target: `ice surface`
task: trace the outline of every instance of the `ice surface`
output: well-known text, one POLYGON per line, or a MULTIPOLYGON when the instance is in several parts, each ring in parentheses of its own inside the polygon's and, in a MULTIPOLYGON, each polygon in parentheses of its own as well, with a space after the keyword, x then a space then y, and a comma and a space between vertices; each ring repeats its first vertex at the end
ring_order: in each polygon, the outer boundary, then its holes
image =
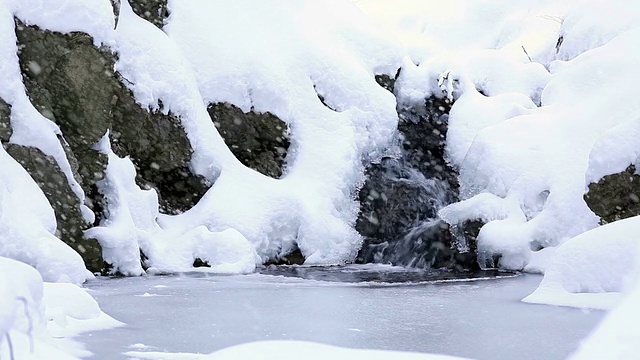
POLYGON ((96 333, 88 333, 78 339, 96 354, 95 359, 127 359, 122 353, 130 351, 207 354, 223 348, 260 340, 288 340, 309 341, 343 347, 446 354, 482 360, 513 359, 563 359, 578 346, 578 341, 592 329, 604 314, 598 311, 583 311, 569 308, 538 306, 521 303, 520 299, 531 292, 540 281, 540 276, 522 276, 515 278, 474 282, 404 286, 400 284, 356 284, 328 282, 260 275, 232 276, 208 276, 193 274, 189 276, 167 276, 92 280, 86 284, 104 310, 125 323, 127 327, 96 333), (159 296, 142 297, 145 292, 159 296), (136 344, 145 344, 142 350, 136 344))

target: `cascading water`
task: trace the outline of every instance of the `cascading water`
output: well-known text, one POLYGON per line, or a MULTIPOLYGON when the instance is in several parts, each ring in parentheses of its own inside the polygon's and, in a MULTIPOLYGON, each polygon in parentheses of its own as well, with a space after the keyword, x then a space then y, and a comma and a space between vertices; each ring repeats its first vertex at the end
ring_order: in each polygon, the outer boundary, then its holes
POLYGON ((357 260, 364 263, 384 263, 421 268, 444 268, 460 270, 477 269, 474 244, 468 244, 464 235, 438 218, 437 213, 442 207, 458 200, 457 174, 448 165, 444 159, 445 137, 451 103, 444 99, 431 98, 422 103, 398 109, 399 122, 396 146, 390 150, 390 155, 367 169, 367 180, 360 193, 361 212, 356 228, 366 238, 357 260))

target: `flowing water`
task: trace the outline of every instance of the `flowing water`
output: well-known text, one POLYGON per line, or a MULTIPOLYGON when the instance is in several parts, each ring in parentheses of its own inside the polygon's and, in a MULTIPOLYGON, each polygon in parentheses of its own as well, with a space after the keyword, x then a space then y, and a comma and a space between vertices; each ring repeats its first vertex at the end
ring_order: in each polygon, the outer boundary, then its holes
POLYGON ((126 323, 125 327, 85 334, 79 338, 95 355, 94 359, 127 359, 123 352, 142 349, 149 351, 207 353, 230 346, 253 341, 283 339, 304 340, 356 348, 384 349, 449 354, 484 360, 517 359, 564 359, 602 318, 602 312, 521 303, 520 299, 532 292, 541 280, 541 276, 506 273, 480 273, 475 280, 462 280, 461 275, 437 274, 418 270, 376 265, 338 268, 272 267, 263 269, 263 273, 243 276, 215 276, 202 273, 131 278, 100 278, 88 283, 88 287, 105 312, 126 323))

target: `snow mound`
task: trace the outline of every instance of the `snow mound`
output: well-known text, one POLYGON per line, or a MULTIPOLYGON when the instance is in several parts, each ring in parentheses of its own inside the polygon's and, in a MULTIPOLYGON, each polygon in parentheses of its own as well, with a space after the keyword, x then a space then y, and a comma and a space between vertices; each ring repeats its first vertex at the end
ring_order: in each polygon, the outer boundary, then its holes
POLYGON ((569 357, 569 360, 595 360, 600 359, 623 360, 635 358, 640 351, 640 332, 637 325, 637 319, 640 318, 640 310, 637 305, 640 300, 640 282, 635 285, 633 290, 627 295, 622 303, 609 313, 603 321, 582 343, 578 350, 569 357))
POLYGON ((357 360, 361 359, 374 360, 392 359, 403 360, 462 360, 463 358, 441 355, 376 350, 354 349, 345 348, 302 341, 259 341, 240 345, 221 350, 208 355, 178 353, 138 352, 134 351, 125 353, 130 359, 153 359, 176 360, 225 360, 246 359, 263 360, 277 358, 284 353, 291 354, 304 354, 304 358, 310 360, 322 360, 326 359, 345 360, 357 360))
POLYGON ((108 162, 105 179, 97 184, 107 200, 107 210, 109 215, 101 224, 86 231, 86 236, 96 238, 102 246, 104 260, 113 265, 112 271, 128 275, 140 275, 144 273, 140 260, 140 249, 148 258, 145 264, 155 273, 187 271, 191 270, 196 259, 207 262, 211 267, 200 270, 218 273, 248 273, 254 271, 257 258, 255 251, 243 235, 232 229, 213 233, 203 226, 197 226, 184 232, 163 229, 156 221, 159 215, 157 193, 153 190, 142 190, 135 183, 135 167, 129 158, 121 158, 114 154, 109 145, 109 134, 107 133, 96 147, 108 156, 108 162))
POLYGON ((42 277, 34 268, 11 259, 0 257, 0 319, 0 356, 13 359, 78 359, 92 354, 70 339, 70 338, 84 331, 112 328, 121 324, 100 311, 96 302, 82 289, 75 284, 53 283, 43 284, 42 277))
POLYGON ((617 221, 581 234, 559 246, 550 259, 546 269, 544 278, 536 291, 522 300, 525 302, 589 308, 610 309, 620 300, 622 292, 631 284, 635 283, 640 271, 640 217, 631 218, 617 221))
POLYGON ((37 269, 46 281, 64 281, 76 283, 83 283, 88 276, 81 256, 53 235, 56 230, 56 222, 54 214, 48 201, 40 189, 26 171, 0 146, 0 203, 0 256, 11 258, 31 265, 37 269))

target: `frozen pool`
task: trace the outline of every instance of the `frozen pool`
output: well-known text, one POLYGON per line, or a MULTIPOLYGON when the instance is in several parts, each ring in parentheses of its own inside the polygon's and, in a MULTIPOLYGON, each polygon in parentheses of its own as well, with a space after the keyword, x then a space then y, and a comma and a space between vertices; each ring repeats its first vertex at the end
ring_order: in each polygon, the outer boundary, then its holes
POLYGON ((95 359, 126 359, 124 352, 134 350, 207 353, 233 345, 259 340, 291 339, 312 341, 348 347, 439 353, 482 359, 564 359, 604 315, 600 312, 520 303, 520 299, 534 290, 542 277, 533 275, 485 274, 484 280, 429 283, 415 274, 406 274, 391 268, 355 268, 337 269, 268 269, 266 273, 241 276, 213 276, 196 273, 183 275, 107 279, 103 278, 89 282, 87 286, 106 313, 126 323, 126 327, 85 334, 78 339, 96 354, 95 359), (508 276, 500 279, 485 279, 494 275, 508 276))

